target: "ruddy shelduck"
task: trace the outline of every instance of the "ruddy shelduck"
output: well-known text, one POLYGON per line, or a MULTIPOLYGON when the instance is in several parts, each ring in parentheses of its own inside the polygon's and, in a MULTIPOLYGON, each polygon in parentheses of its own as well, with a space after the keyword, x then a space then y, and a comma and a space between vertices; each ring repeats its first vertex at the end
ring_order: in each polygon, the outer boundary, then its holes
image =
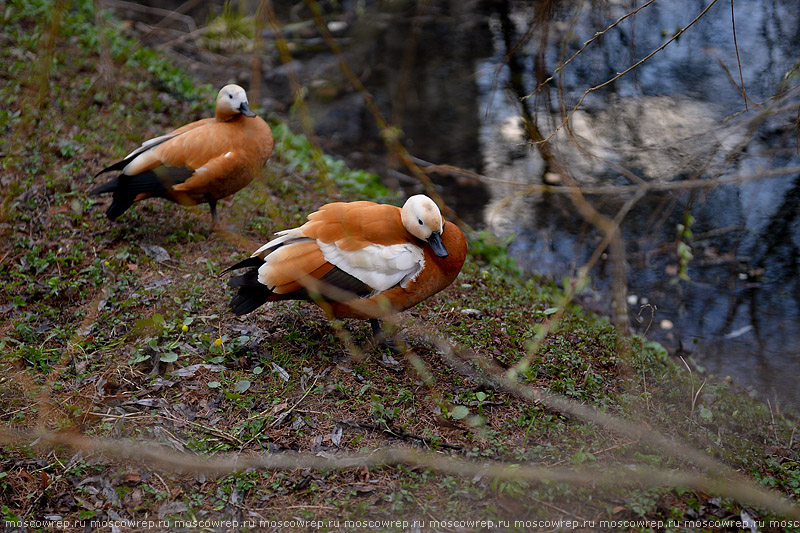
POLYGON ((437 205, 427 196, 417 195, 409 198, 402 208, 365 201, 327 204, 308 216, 308 222, 299 227, 278 232, 275 238, 254 252, 251 257, 229 267, 224 272, 242 268, 247 269, 243 274, 230 278, 227 285, 238 288, 238 293, 229 304, 230 309, 239 316, 249 313, 268 301, 285 300, 310 300, 319 304, 332 317, 369 319, 376 333, 379 328, 377 319, 408 309, 450 285, 459 273, 465 260, 467 249, 465 236, 455 224, 444 220, 437 205))
POLYGON ((97 175, 111 171, 121 170, 121 174, 89 192, 93 195, 113 192, 113 200, 106 212, 108 219, 115 220, 135 202, 151 197, 161 197, 183 205, 209 204, 212 218, 216 224, 216 201, 235 193, 249 184, 266 163, 273 149, 273 137, 269 126, 249 108, 246 92, 242 87, 232 84, 222 88, 217 95, 215 117, 203 119, 183 126, 169 133, 146 141, 122 160, 100 171, 97 175))

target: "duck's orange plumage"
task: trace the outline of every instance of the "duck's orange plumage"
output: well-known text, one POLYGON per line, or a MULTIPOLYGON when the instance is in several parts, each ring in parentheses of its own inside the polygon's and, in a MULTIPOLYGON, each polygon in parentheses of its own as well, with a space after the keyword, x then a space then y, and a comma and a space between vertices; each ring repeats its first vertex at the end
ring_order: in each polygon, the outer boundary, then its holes
POLYGON ((377 319, 409 308, 440 291, 452 283, 462 268, 467 250, 465 235, 456 225, 444 221, 435 203, 426 196, 418 195, 410 198, 402 208, 363 201, 357 202, 328 204, 308 216, 309 221, 300 227, 280 232, 277 237, 257 250, 251 257, 230 267, 226 271, 247 267, 246 273, 229 279, 229 285, 240 289, 229 305, 238 316, 249 313, 267 301, 295 299, 316 301, 334 317, 377 319))
POLYGON ((217 97, 215 117, 203 119, 183 126, 167 134, 147 141, 121 161, 101 171, 122 170, 121 174, 108 182, 92 190, 91 194, 113 193, 113 202, 105 213, 114 221, 135 202, 150 197, 162 197, 184 205, 209 204, 212 216, 216 221, 216 201, 239 191, 251 182, 271 155, 273 144, 272 132, 265 121, 250 110, 245 91, 237 85, 229 85, 222 88, 217 97))

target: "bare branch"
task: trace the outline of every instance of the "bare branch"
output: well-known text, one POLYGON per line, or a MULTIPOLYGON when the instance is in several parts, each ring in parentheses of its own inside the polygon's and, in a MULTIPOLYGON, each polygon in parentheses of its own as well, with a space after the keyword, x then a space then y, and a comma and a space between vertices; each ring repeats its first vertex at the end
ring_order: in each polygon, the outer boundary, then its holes
POLYGON ((137 441, 92 438, 72 433, 28 433, 4 431, 0 433, 0 441, 5 445, 23 446, 34 444, 55 447, 66 446, 80 451, 85 455, 96 454, 122 461, 133 461, 154 468, 180 473, 192 472, 215 476, 221 476, 250 469, 281 470, 313 469, 323 471, 401 465, 422 467, 445 474, 468 478, 561 482, 615 488, 622 486, 663 487, 682 487, 705 491, 738 500, 743 503, 762 507, 789 518, 800 519, 800 510, 777 496, 749 483, 690 472, 642 467, 579 469, 512 464, 496 461, 472 461, 434 452, 425 452, 410 448, 389 447, 377 449, 367 454, 341 454, 285 452, 252 455, 232 454, 219 454, 210 458, 188 453, 179 453, 165 447, 152 445, 144 446, 137 441))
POLYGON ((559 131, 563 128, 574 114, 580 107, 587 96, 591 93, 607 86, 636 68, 648 60, 682 35, 688 29, 704 16, 718 0, 712 0, 709 5, 688 24, 680 29, 669 39, 650 53, 626 69, 600 84, 586 90, 572 109, 563 120, 561 124, 557 126, 551 134, 540 140, 531 142, 538 143, 547 143, 559 131))

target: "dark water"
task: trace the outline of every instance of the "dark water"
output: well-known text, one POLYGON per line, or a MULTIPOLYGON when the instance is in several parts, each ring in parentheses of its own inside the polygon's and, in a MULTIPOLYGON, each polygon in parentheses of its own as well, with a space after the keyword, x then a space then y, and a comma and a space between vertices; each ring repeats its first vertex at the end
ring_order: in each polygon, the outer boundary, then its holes
MULTIPOLYGON (((726 376, 781 405, 800 406, 800 193, 800 178, 796 171, 783 176, 700 190, 664 192, 643 197, 625 218, 622 227, 626 241, 630 314, 637 315, 643 301, 657 307, 652 325, 648 307, 643 324, 632 324, 677 352, 690 355, 711 373, 726 376), (676 283, 676 235, 688 211, 695 218, 687 280, 676 283)), ((649 182, 659 183, 701 178, 722 180, 799 165, 797 129, 798 90, 768 104, 773 109, 788 108, 768 115, 754 106, 800 82, 797 68, 800 57, 800 4, 788 1, 739 1, 735 3, 736 36, 750 112, 744 113, 744 98, 731 80, 740 81, 731 25, 730 2, 718 2, 675 42, 634 71, 603 90, 591 93, 573 119, 574 139, 558 134, 552 142, 572 174, 582 185, 631 184, 620 167, 649 182)), ((663 43, 675 30, 688 24, 709 2, 664 2, 652 4, 589 47, 563 71, 561 86, 522 104, 505 90, 517 75, 526 94, 537 88, 536 70, 550 71, 582 46, 585 41, 629 11, 632 3, 598 3, 579 12, 555 9, 548 21, 552 30, 546 47, 535 36, 521 48, 517 64, 496 69, 508 52, 507 41, 516 42, 533 25, 522 4, 512 4, 508 22, 502 12, 491 16, 491 25, 496 36, 493 55, 477 62, 484 174, 522 183, 540 183, 547 168, 539 154, 517 144, 525 141, 519 116, 529 112, 547 135, 559 121, 559 104, 570 109, 586 90, 610 78, 663 43)), ((582 221, 570 201, 550 195, 532 195, 512 201, 513 211, 499 202, 516 188, 507 184, 492 188, 493 200, 503 209, 487 210, 487 223, 495 232, 516 234, 511 251, 531 271, 560 277, 586 262, 599 240, 599 234, 582 221)), ((588 299, 607 303, 610 272, 605 264, 592 271, 594 295, 588 299)), ((612 216, 629 196, 592 198, 595 206, 612 216)))
MULTIPOLYGON (((600 234, 580 216, 570 200, 559 194, 521 194, 525 187, 556 179, 552 167, 531 144, 525 120, 549 136, 588 89, 604 82, 656 49, 713 3, 709 0, 658 1, 640 10, 585 48, 550 85, 522 100, 593 36, 645 1, 560 1, 462 0, 410 2, 340 2, 325 14, 350 64, 387 119, 403 131, 403 142, 414 156, 436 163, 457 165, 490 178, 484 184, 447 175, 433 175, 448 203, 468 222, 514 238, 509 250, 528 271, 561 279, 586 263, 600 241, 600 234)), ((733 39, 730 1, 719 0, 675 41, 624 77, 587 95, 566 130, 559 131, 548 144, 560 165, 582 186, 630 185, 639 180, 660 184, 699 179, 729 181, 745 175, 800 166, 797 126, 800 90, 786 91, 800 82, 800 4, 795 0, 735 0, 735 20, 739 62, 733 39), (739 63, 748 99, 747 106, 739 87, 739 63)), ((629 314, 635 316, 644 302, 658 308, 646 334, 715 374, 727 377, 780 405, 800 407, 800 175, 797 171, 769 178, 704 188, 662 191, 640 198, 624 219, 629 314), (676 282, 678 226, 689 212, 694 218, 687 281, 676 282)), ((274 3, 281 22, 300 28, 288 33, 296 61, 283 65, 266 32, 261 101, 264 108, 291 117, 291 75, 304 87, 316 134, 325 149, 339 153, 353 165, 377 171, 386 181, 414 192, 413 185, 396 172, 404 170, 386 155, 373 118, 359 93, 353 90, 315 30, 303 2, 274 3)), ((603 260, 592 272, 592 286, 582 301, 602 312, 610 312, 610 264, 603 260)), ((205 73, 211 83, 247 80, 249 56, 205 73)), ((599 211, 614 216, 631 194, 587 196, 599 211)), ((632 328, 644 333, 652 308, 646 308, 642 325, 632 320, 632 328)), ((209 13, 191 14, 201 26, 209 13)))

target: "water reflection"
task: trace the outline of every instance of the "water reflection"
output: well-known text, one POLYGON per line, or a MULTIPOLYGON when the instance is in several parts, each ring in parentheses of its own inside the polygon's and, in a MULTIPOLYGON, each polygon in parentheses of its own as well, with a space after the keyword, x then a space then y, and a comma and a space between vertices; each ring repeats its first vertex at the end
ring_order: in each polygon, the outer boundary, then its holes
MULTIPOLYGON (((777 396, 782 404, 800 405, 796 379, 800 372, 800 177, 791 175, 713 188, 666 192, 645 196, 624 219, 631 312, 635 315, 643 299, 659 308, 649 334, 676 350, 691 353, 700 364, 715 374, 725 375, 765 396, 777 396), (689 281, 677 282, 676 229, 689 212, 694 218, 689 281), (675 327, 664 330, 657 325, 666 318, 675 327)), ((549 89, 521 102, 519 97, 531 93, 551 70, 580 48, 587 39, 628 12, 630 4, 603 2, 576 8, 554 9, 537 21, 525 4, 503 4, 490 25, 496 36, 494 55, 477 62, 484 173, 504 181, 491 186, 492 198, 485 214, 488 225, 497 233, 515 233, 512 251, 530 271, 561 277, 586 262, 601 236, 581 219, 567 198, 550 194, 507 198, 520 190, 519 184, 541 183, 549 171, 546 159, 528 145, 529 136, 520 117, 531 117, 547 136, 589 87, 602 83, 661 44, 679 28, 687 25, 707 4, 700 2, 654 3, 581 52, 549 89), (537 25, 552 29, 545 49, 537 25), (510 51, 521 40, 526 41, 511 62, 507 60, 510 51)), ((719 3, 678 39, 631 74, 588 96, 571 120, 571 131, 562 128, 551 140, 552 149, 571 175, 582 185, 712 179, 726 179, 799 164, 795 126, 798 106, 797 90, 767 105, 779 110, 766 115, 756 110, 734 117, 744 109, 744 96, 737 87, 738 69, 731 29, 730 6, 719 3)), ((737 37, 749 109, 800 81, 796 71, 800 48, 800 5, 794 2, 736 1, 737 37)), ((609 276, 604 264, 592 271, 595 304, 608 302, 609 276)), ((591 197, 596 208, 612 216, 628 196, 591 197)))

